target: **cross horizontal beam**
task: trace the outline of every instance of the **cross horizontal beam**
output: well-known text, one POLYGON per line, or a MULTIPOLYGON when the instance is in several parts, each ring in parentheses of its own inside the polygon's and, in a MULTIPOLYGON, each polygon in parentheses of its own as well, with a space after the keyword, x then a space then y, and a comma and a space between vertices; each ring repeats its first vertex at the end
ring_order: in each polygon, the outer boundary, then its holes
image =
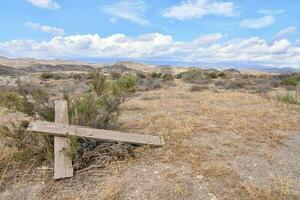
POLYGON ((136 144, 140 145, 145 144, 157 146, 161 146, 165 144, 163 138, 156 136, 140 134, 125 133, 117 131, 99 129, 95 129, 86 127, 71 125, 55 123, 51 122, 41 121, 35 121, 31 122, 27 130, 41 133, 50 135, 67 137, 70 136, 75 136, 95 139, 107 141, 117 141, 129 143, 136 144))

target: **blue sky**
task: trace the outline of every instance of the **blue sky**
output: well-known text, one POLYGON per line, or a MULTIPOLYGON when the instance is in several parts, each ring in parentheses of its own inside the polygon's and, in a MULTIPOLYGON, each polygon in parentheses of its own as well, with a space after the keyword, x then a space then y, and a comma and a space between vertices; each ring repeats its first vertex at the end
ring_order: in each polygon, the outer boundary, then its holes
POLYGON ((235 63, 260 64, 280 67, 285 66, 300 67, 300 15, 299 11, 300 4, 299 0, 248 0, 147 0, 114 0, 110 1, 98 0, 11 0, 1 4, 0 11, 0 55, 10 57, 31 57, 49 59, 57 58, 62 59, 77 59, 104 60, 115 59, 165 61, 216 63, 235 63))

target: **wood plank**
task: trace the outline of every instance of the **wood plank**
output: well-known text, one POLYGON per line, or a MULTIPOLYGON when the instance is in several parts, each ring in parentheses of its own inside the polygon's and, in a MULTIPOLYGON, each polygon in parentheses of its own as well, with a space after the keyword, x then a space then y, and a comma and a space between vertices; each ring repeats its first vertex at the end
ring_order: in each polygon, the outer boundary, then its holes
POLYGON ((37 132, 47 134, 59 136, 76 136, 95 139, 113 141, 118 141, 130 143, 135 144, 145 144, 159 146, 166 144, 165 143, 162 137, 156 136, 140 134, 136 134, 126 133, 115 131, 99 129, 94 129, 80 126, 61 124, 51 122, 41 121, 34 121, 36 122, 31 122, 28 128, 29 131, 37 132))
MULTIPOLYGON (((69 147, 69 145, 70 139, 65 137, 59 137, 55 136, 54 139, 54 179, 60 179, 64 178, 73 177, 73 171, 72 162, 71 158, 66 155, 66 152, 69 147)), ((69 124, 68 111, 68 106, 66 101, 57 101, 59 100, 55 101, 55 123, 65 124, 69 124)))

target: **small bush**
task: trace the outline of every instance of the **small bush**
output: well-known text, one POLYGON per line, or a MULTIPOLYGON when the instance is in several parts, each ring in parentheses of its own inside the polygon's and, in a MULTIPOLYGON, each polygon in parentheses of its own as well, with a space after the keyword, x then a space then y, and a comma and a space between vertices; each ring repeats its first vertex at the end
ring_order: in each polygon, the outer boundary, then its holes
POLYGON ((1 105, 11 110, 16 111, 22 112, 30 116, 34 116, 38 115, 41 118, 50 121, 54 121, 54 104, 50 100, 49 94, 46 88, 38 87, 31 86, 30 84, 24 84, 18 83, 18 87, 14 89, 8 91, 4 91, 0 93, 0 105, 1 105))
POLYGON ((21 161, 27 163, 32 161, 32 159, 38 159, 39 162, 47 161, 51 162, 52 154, 54 153, 47 151, 52 149, 53 145, 51 140, 52 139, 48 140, 50 137, 43 136, 35 134, 32 134, 26 130, 29 124, 29 121, 24 120, 18 125, 11 122, 9 127, 4 125, 0 125, 0 137, 5 141, 7 146, 12 147, 16 147, 17 151, 15 155, 14 154, 15 161, 21 161))
POLYGON ((113 79, 117 79, 121 78, 121 74, 117 72, 111 72, 110 74, 112 78, 113 79))
POLYGON ((282 85, 289 86, 297 86, 298 84, 299 82, 300 84, 300 73, 296 73, 292 74, 282 80, 282 85))
POLYGON ((72 75, 72 78, 76 80, 82 80, 82 75, 78 73, 76 73, 72 75))
POLYGON ((53 79, 57 80, 62 79, 64 79, 68 77, 68 76, 62 73, 57 73, 47 72, 43 72, 40 76, 40 77, 42 80, 53 79))
POLYGON ((163 86, 163 81, 160 79, 138 79, 137 82, 137 90, 142 91, 148 91, 162 88, 163 86))
POLYGON ((206 77, 202 70, 196 69, 192 70, 190 70, 182 73, 181 75, 181 79, 186 82, 193 83, 201 83, 201 81, 205 80, 206 77))
POLYGON ((218 74, 218 78, 219 77, 223 78, 227 76, 226 75, 224 72, 219 72, 218 74))
POLYGON ((54 78, 54 74, 50 72, 43 72, 40 76, 41 79, 53 79, 54 78))
POLYGON ((209 87, 205 85, 193 85, 190 87, 190 91, 193 92, 201 92, 201 91, 209 89, 209 87))
POLYGON ((151 78, 162 78, 162 73, 156 72, 152 72, 150 75, 151 78))
POLYGON ((286 92, 285 94, 280 95, 277 97, 279 101, 281 101, 285 103, 293 104, 297 104, 300 105, 300 99, 298 95, 294 93, 290 92, 286 92))
POLYGON ((29 124, 29 121, 21 121, 20 125, 12 122, 9 124, 5 124, 0 125, 0 136, 2 148, 5 146, 10 152, 9 158, 0 161, 0 177, 2 177, 1 183, 5 183, 0 185, 0 190, 2 189, 11 182, 20 181, 24 175, 18 176, 20 175, 15 174, 15 169, 24 170, 28 170, 29 166, 32 168, 43 165, 52 165, 53 161, 53 137, 48 136, 44 136, 34 133, 29 132, 26 130, 29 124), (9 165, 13 162, 13 168, 9 165), (6 167, 10 166, 9 168, 6 167))
MULTIPOLYGON (((119 106, 125 101, 127 97, 135 91, 135 77, 131 76, 125 76, 115 80, 110 80, 105 76, 101 74, 97 74, 90 82, 90 91, 81 97, 70 97, 66 95, 66 98, 69 102, 69 115, 71 124, 86 126, 90 126, 95 128, 108 129, 113 129, 117 127, 117 121, 119 114, 119 106)), ((99 141, 87 139, 73 138, 71 140, 71 147, 68 151, 68 155, 73 159, 75 169, 81 169, 87 166, 92 162, 96 162, 100 167, 113 160, 122 158, 130 152, 131 145, 121 145, 120 148, 116 148, 116 143, 107 143, 99 141), (118 150, 120 154, 117 154, 118 150)))
POLYGON ((174 81, 174 77, 170 74, 164 74, 162 77, 163 82, 168 83, 170 83, 174 81))
POLYGON ((147 76, 145 73, 141 72, 137 72, 136 75, 137 77, 141 79, 145 79, 147 76))
POLYGON ((211 78, 214 79, 218 78, 218 76, 216 72, 211 72, 209 73, 205 73, 205 75, 207 78, 211 78))
POLYGON ((96 75, 100 73, 97 72, 90 72, 85 75, 86 77, 86 79, 90 79, 90 80, 95 78, 98 76, 96 75))
POLYGON ((175 75, 176 80, 177 79, 181 79, 182 78, 183 72, 181 72, 175 75))

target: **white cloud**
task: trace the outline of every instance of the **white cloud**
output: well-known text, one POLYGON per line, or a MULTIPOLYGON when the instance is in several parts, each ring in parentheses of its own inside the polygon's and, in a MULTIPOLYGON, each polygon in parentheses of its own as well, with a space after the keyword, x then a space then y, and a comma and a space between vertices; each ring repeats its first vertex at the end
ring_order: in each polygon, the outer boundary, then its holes
POLYGON ((173 6, 164 10, 162 13, 163 16, 167 18, 172 18, 180 20, 184 20, 196 18, 200 18, 207 15, 216 15, 230 17, 237 16, 235 3, 231 2, 225 2, 218 0, 186 0, 181 2, 181 4, 173 6))
POLYGON ((59 9, 61 7, 60 4, 59 5, 56 1, 52 0, 25 0, 30 3, 34 6, 45 9, 59 9))
POLYGON ((275 18, 273 16, 269 15, 267 16, 262 17, 258 18, 254 18, 248 19, 243 20, 240 24, 240 26, 247 28, 257 29, 258 28, 262 28, 270 26, 275 23, 275 18))
POLYGON ((201 36, 190 42, 174 41, 172 36, 156 33, 152 33, 131 37, 121 34, 115 34, 108 37, 101 37, 97 34, 61 36, 56 36, 48 41, 37 42, 32 40, 15 40, 4 42, 0 42, 0 55, 10 57, 25 57, 48 58, 65 58, 70 59, 75 58, 116 58, 139 59, 159 59, 189 62, 210 62, 214 63, 219 62, 242 62, 250 64, 264 64, 276 66, 292 66, 300 68, 300 46, 285 39, 277 40, 271 43, 263 39, 257 37, 229 40, 231 41, 223 41, 223 35, 219 33, 201 36))
POLYGON ((284 9, 261 9, 257 11, 257 13, 267 15, 277 15, 282 14, 286 12, 284 9))
POLYGON ((125 19, 137 24, 144 26, 149 26, 152 24, 145 18, 144 14, 147 8, 147 6, 145 2, 141 0, 123 0, 114 4, 104 6, 100 8, 101 11, 112 16, 115 20, 119 18, 125 19))
POLYGON ((30 22, 26 22, 25 25, 26 26, 34 30, 37 30, 48 33, 55 35, 64 35, 65 33, 63 29, 61 28, 59 28, 47 25, 43 25, 38 23, 30 22))
POLYGON ((278 40, 286 38, 291 34, 297 31, 297 28, 293 26, 290 26, 281 30, 276 34, 275 39, 278 40))

